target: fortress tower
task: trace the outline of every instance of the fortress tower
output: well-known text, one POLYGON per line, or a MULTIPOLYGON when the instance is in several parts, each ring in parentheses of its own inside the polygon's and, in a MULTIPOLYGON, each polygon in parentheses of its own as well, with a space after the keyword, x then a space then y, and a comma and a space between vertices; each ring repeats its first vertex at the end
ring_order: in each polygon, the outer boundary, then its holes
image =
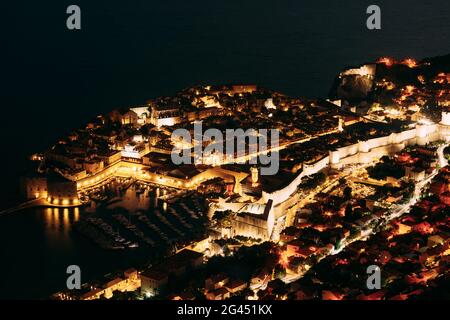
POLYGON ((448 126, 450 126, 450 111, 442 111, 442 119, 440 123, 440 124, 448 126))

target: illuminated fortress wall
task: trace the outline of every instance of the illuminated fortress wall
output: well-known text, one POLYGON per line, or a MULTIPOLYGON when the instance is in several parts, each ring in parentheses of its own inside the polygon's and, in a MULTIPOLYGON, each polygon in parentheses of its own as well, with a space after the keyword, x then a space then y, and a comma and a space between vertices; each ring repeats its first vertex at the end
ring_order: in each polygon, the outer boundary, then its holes
POLYGON ((297 189, 300 184, 303 177, 308 176, 314 174, 327 167, 330 163, 329 156, 327 156, 315 163, 310 165, 304 165, 302 172, 287 186, 285 188, 276 191, 272 193, 263 192, 262 196, 265 203, 266 202, 271 199, 272 199, 275 205, 279 204, 287 200, 297 189))
POLYGON ((248 237, 261 239, 265 240, 269 240, 274 226, 273 214, 268 217, 264 218, 257 217, 250 215, 242 214, 244 215, 237 215, 231 222, 231 236, 236 236, 238 235, 248 237))
POLYGON ((366 64, 368 65, 364 65, 359 68, 355 68, 349 69, 341 73, 341 76, 348 76, 352 75, 361 76, 367 76, 374 77, 376 72, 376 65, 374 64, 366 64))
POLYGON ((21 178, 20 184, 22 193, 26 199, 30 199, 47 198, 48 194, 48 188, 47 177, 43 176, 36 176, 32 177, 27 177, 21 178))
MULTIPOLYGON (((273 200, 275 208, 275 216, 278 217, 285 214, 285 210, 289 207, 281 204, 290 198, 292 194, 296 191, 301 182, 303 177, 311 175, 329 166, 333 168, 338 168, 346 164, 369 163, 385 155, 397 153, 407 146, 416 144, 422 145, 439 140, 450 140, 450 125, 438 124, 432 124, 430 125, 417 125, 415 129, 410 129, 397 133, 393 133, 388 136, 371 139, 364 141, 359 141, 358 143, 330 151, 329 155, 312 165, 305 165, 302 171, 289 185, 284 188, 271 193, 263 192, 263 201, 273 200)), ((450 120, 443 117, 444 121, 450 120)))
POLYGON ((441 124, 446 126, 450 126, 450 112, 442 112, 442 117, 441 124))
POLYGON ((446 140, 444 141, 450 142, 450 112, 443 112, 442 115, 442 120, 440 126, 440 131, 441 139, 446 140))
POLYGON ((406 145, 403 143, 399 144, 389 144, 385 146, 374 148, 367 152, 359 152, 354 155, 349 156, 340 160, 338 164, 339 166, 348 165, 356 163, 367 164, 372 162, 377 159, 381 158, 382 156, 396 153, 404 149, 406 145))

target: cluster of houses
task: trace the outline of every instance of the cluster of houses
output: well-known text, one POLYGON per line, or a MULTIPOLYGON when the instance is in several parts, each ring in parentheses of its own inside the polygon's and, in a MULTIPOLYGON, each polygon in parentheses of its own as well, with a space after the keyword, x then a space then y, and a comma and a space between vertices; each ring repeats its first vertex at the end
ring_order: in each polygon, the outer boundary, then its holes
POLYGON ((80 289, 68 290, 54 294, 52 298, 60 300, 86 300, 109 299, 113 297, 114 293, 118 291, 123 292, 132 292, 141 287, 141 280, 138 271, 133 268, 127 270, 120 276, 108 279, 108 281, 102 284, 84 284, 80 289))

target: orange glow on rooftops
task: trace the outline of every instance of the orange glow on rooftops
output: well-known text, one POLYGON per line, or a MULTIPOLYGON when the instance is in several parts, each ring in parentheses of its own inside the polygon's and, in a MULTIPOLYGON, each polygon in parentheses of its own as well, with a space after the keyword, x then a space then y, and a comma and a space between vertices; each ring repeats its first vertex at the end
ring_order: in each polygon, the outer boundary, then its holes
POLYGON ((402 65, 403 64, 409 67, 409 68, 413 68, 417 66, 417 62, 413 59, 411 58, 407 58, 402 61, 402 65))
POLYGON ((387 57, 383 57, 379 59, 378 59, 377 63, 385 64, 388 67, 392 66, 394 64, 394 60, 391 58, 387 57))

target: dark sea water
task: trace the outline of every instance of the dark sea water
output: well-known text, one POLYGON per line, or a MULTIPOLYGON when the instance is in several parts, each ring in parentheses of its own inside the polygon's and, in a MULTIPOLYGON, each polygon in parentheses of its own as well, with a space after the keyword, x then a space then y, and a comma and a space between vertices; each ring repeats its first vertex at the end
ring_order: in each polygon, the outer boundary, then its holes
POLYGON ((135 252, 113 251, 107 251, 100 249, 89 240, 76 232, 72 228, 72 224, 85 214, 79 209, 40 208, 27 210, 11 215, 1 217, 0 230, 0 239, 2 245, 0 249, 3 276, 0 282, 0 299, 8 299, 13 298, 30 299, 43 298, 59 291, 65 287, 67 277, 66 270, 69 265, 79 265, 83 282, 100 277, 111 272, 122 271, 132 266, 137 266, 143 263, 142 256, 135 252))
MULTIPOLYGON (((2 140, 2 174, 0 208, 12 203, 17 195, 14 183, 24 166, 23 160, 28 154, 43 150, 71 129, 79 126, 95 115, 119 107, 142 103, 149 98, 170 94, 195 84, 254 83, 295 96, 326 97, 336 74, 344 67, 371 61, 380 56, 409 57, 422 58, 450 53, 450 4, 448 0, 397 1, 376 0, 382 11, 382 30, 370 31, 365 27, 367 6, 375 2, 363 0, 266 1, 256 0, 187 0, 71 1, 28 1, 6 3, 2 8, 0 57, 2 62, 0 96, 2 119, 0 129, 2 140), (65 26, 67 5, 77 3, 82 9, 82 31, 68 31, 65 26)), ((61 268, 75 262, 89 267, 91 277, 127 265, 126 259, 118 259, 115 253, 104 252, 70 232, 71 213, 67 214, 69 225, 49 221, 47 209, 31 210, 0 218, 0 274, 0 297, 19 298, 39 298, 56 290, 62 278, 61 268)))

